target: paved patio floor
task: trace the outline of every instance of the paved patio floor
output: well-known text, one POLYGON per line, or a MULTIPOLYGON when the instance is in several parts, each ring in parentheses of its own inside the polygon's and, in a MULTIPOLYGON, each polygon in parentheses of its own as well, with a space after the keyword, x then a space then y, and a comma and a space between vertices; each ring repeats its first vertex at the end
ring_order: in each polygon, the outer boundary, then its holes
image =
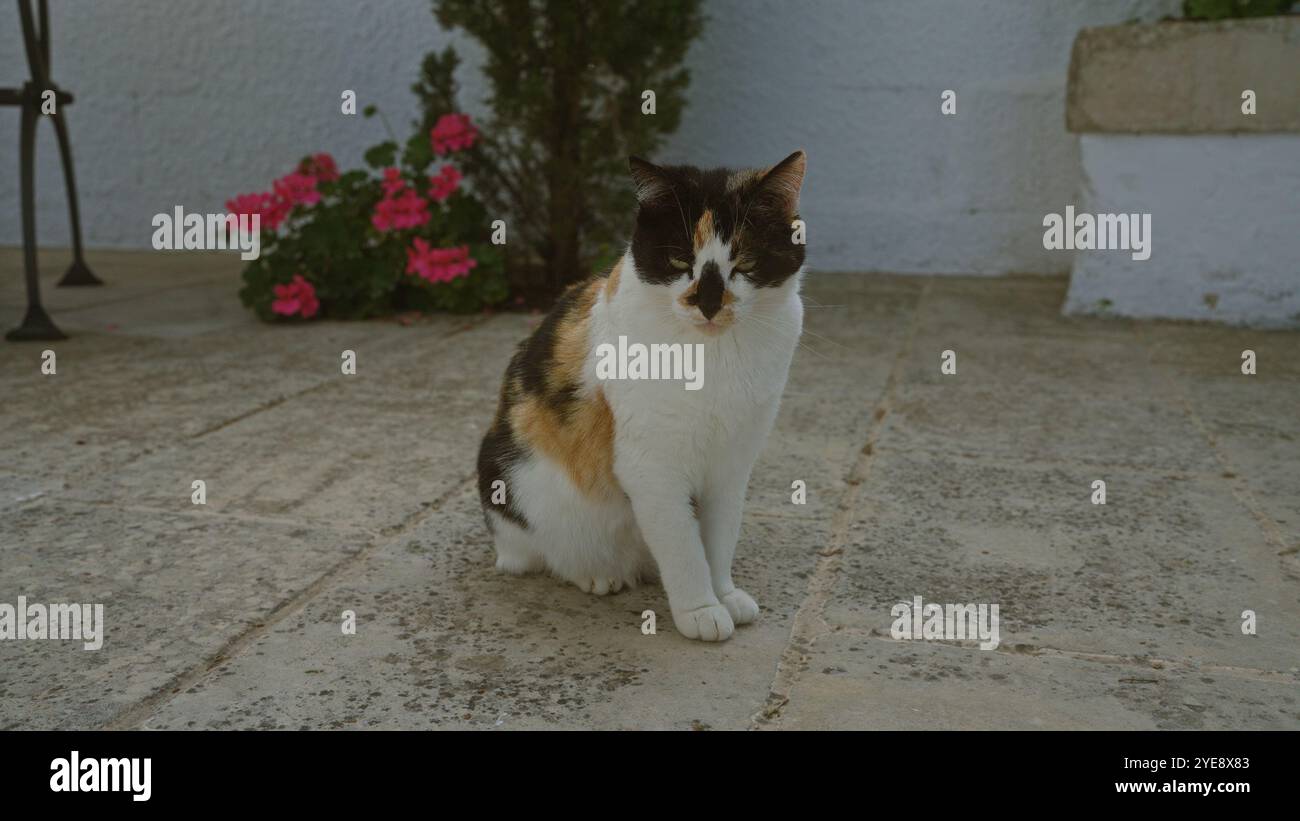
MULTIPOLYGON (((237 303, 239 259, 229 255, 98 252, 89 257, 107 288, 54 289, 67 254, 43 254, 47 305, 69 341, 0 345, 0 601, 104 603, 107 632, 100 651, 72 641, 0 640, 0 728, 1300 728, 1300 334, 1058 316, 1066 282, 1057 278, 987 279, 828 275, 809 278, 806 334, 776 429, 752 478, 736 577, 764 608, 760 620, 719 646, 677 636, 658 585, 599 599, 548 578, 498 576, 474 491, 474 456, 511 349, 537 319, 519 314, 287 326, 262 325, 237 303), (987 651, 969 642, 893 640, 891 607, 918 596, 931 603, 998 603, 1001 644, 987 651), (41 350, 57 352, 57 374, 41 374, 41 350), (340 374, 343 350, 356 351, 358 374, 340 374), (1258 374, 1241 374, 1242 350, 1256 351, 1258 374), (207 505, 191 504, 192 481, 206 482, 207 505), (940 373, 942 351, 956 352, 957 374, 940 373), (657 612, 657 634, 642 634, 642 611, 657 612), (791 503, 793 481, 807 482, 807 504, 791 503), (1106 505, 1092 504, 1094 480, 1106 482, 1106 505), (355 636, 340 629, 345 610, 356 612, 355 636), (1256 635, 1242 634, 1245 610, 1256 613, 1256 635)), ((22 314, 21 255, 0 249, 0 321, 11 328, 22 314)))

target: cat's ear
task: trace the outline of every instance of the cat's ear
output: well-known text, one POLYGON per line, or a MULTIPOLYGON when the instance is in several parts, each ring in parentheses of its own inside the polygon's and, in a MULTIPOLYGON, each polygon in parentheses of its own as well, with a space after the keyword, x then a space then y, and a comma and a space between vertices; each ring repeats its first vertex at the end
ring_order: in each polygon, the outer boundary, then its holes
POLYGON ((777 206, 785 216, 792 216, 797 213, 800 192, 806 169, 806 156, 804 151, 798 150, 764 173, 757 190, 760 196, 777 206))
POLYGON ((635 186, 638 203, 644 206, 648 205, 665 196, 671 191, 671 183, 663 169, 637 156, 630 156, 629 161, 630 173, 635 186))

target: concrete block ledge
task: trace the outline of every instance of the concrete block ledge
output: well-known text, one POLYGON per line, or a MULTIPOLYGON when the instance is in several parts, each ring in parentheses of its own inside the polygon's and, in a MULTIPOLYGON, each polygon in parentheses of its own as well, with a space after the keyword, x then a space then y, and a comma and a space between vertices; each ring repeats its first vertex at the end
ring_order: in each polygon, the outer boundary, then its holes
POLYGON ((1212 22, 1174 21, 1151 24, 1130 24, 1082 29, 1074 42, 1070 63, 1066 115, 1068 131, 1079 133, 1149 133, 1184 134, 1300 132, 1300 14, 1276 17, 1212 22), (1242 113, 1243 91, 1255 91, 1256 113, 1242 113))

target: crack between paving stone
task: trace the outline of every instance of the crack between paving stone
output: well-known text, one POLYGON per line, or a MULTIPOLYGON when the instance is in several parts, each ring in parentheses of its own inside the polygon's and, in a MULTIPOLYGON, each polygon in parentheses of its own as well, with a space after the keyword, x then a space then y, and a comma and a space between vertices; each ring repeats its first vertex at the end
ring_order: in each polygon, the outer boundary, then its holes
POLYGON ((190 440, 201 438, 207 435, 224 429, 253 416, 281 405, 290 400, 295 399, 314 392, 334 383, 334 379, 329 379, 294 393, 278 397, 235 416, 217 423, 202 430, 189 437, 190 440))
MULTIPOLYGON (((336 383, 344 377, 341 373, 314 385, 291 394, 279 397, 231 418, 217 423, 190 436, 189 440, 197 439, 229 427, 253 416, 336 383)), ((440 336, 438 340, 446 340, 485 324, 493 318, 495 314, 476 317, 440 336)), ((380 350, 410 341, 398 336, 376 347, 380 350)))
MULTIPOLYGON (((1005 644, 990 650, 983 650, 977 641, 969 641, 933 639, 922 643, 954 649, 1014 656, 1049 657, 1064 658, 1107 665, 1122 665, 1146 668, 1153 671, 1174 670, 1193 673, 1216 673, 1259 681, 1296 681, 1296 674, 1289 671, 1231 665, 1172 658, 1105 653, 1064 649, 1046 645, 1038 646, 1023 643, 1005 644)), ((837 627, 832 632, 898 645, 915 643, 897 640, 875 628, 837 627)))
POLYGON ((820 637, 831 632, 824 618, 825 607, 831 596, 840 571, 842 557, 874 455, 875 446, 892 406, 906 358, 910 353, 921 318, 923 304, 932 287, 933 278, 928 278, 916 296, 912 318, 895 358, 880 397, 873 408, 865 442, 844 480, 845 486, 832 517, 831 533, 827 546, 817 552, 817 564, 809 577, 804 598, 793 618, 790 636, 777 662, 777 667, 764 704, 750 717, 750 730, 779 728, 782 712, 807 661, 809 649, 820 637))
MULTIPOLYGON (((205 518, 209 521, 232 519, 239 522, 274 525, 315 530, 327 530, 333 533, 355 537, 373 538, 382 535, 381 529, 373 527, 339 527, 328 522, 308 519, 277 517, 189 504, 175 508, 160 507, 147 505, 124 505, 113 500, 102 499, 60 498, 58 504, 95 508, 111 508, 117 511, 155 515, 176 516, 196 519, 205 518)), ((43 496, 23 504, 32 504, 48 498, 43 496)))
POLYGON ((302 609, 332 584, 363 564, 378 551, 441 510, 443 506, 466 488, 476 484, 476 472, 461 477, 446 491, 427 506, 409 515, 398 524, 384 529, 365 547, 337 562, 309 585, 277 605, 264 617, 248 628, 226 640, 219 649, 203 661, 176 675, 153 693, 120 712, 101 726, 103 730, 147 729, 144 725, 158 710, 201 681, 222 665, 232 660, 255 641, 268 634, 279 624, 302 609))
MULTIPOLYGON (((1293 548, 1281 532, 1276 523, 1265 511, 1255 498, 1248 481, 1235 467, 1211 430, 1196 410, 1183 383, 1165 375, 1159 368, 1160 378, 1169 392, 1181 405, 1186 415, 1193 423, 1206 441, 1212 454, 1223 472, 1218 478, 1226 482, 1238 503, 1243 506, 1256 522, 1267 543, 1271 545, 1280 557, 1293 548)), ((1137 334, 1142 344, 1149 364, 1154 366, 1152 345, 1140 327, 1137 334)), ((1292 568, 1284 561, 1279 561, 1280 568, 1289 578, 1300 579, 1292 568)))
POLYGON ((763 511, 754 511, 746 514, 746 517, 798 521, 809 523, 817 522, 819 518, 812 516, 777 512, 763 511))
MULTIPOLYGON (((76 306, 58 309, 58 315, 62 315, 109 306, 142 299, 151 299, 159 294, 207 286, 228 281, 228 276, 221 274, 213 274, 210 278, 181 284, 158 286, 147 291, 134 294, 125 294, 76 306)), ((141 338, 136 334, 103 334, 118 337, 141 338)))
MULTIPOLYGON (((1045 472, 1064 469, 1060 464, 1039 458, 1015 459, 995 454, 984 454, 971 452, 955 453, 933 446, 900 447, 881 445, 883 453, 941 457, 958 461, 976 463, 988 467, 1020 470, 1027 469, 1045 472)), ((1162 468, 1154 465, 1114 460, 1100 460, 1083 457, 1070 457, 1070 465, 1124 470, 1145 477, 1163 477, 1182 480, 1222 478, 1221 472, 1178 468, 1162 468)))

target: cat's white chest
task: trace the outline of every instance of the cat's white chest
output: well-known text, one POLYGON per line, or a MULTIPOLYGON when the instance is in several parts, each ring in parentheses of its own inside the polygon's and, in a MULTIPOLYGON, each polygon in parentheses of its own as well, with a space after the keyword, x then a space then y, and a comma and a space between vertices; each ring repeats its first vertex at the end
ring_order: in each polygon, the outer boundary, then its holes
POLYGON ((619 332, 631 341, 670 340, 695 346, 692 353, 698 389, 688 389, 688 380, 615 378, 594 381, 605 392, 615 419, 615 437, 624 452, 674 452, 685 473, 693 473, 692 464, 709 462, 737 446, 746 451, 759 448, 767 434, 784 389, 801 322, 801 307, 795 294, 781 325, 792 332, 773 334, 770 324, 741 324, 722 336, 671 340, 670 329, 643 322, 595 323, 598 337, 614 339, 619 332))

